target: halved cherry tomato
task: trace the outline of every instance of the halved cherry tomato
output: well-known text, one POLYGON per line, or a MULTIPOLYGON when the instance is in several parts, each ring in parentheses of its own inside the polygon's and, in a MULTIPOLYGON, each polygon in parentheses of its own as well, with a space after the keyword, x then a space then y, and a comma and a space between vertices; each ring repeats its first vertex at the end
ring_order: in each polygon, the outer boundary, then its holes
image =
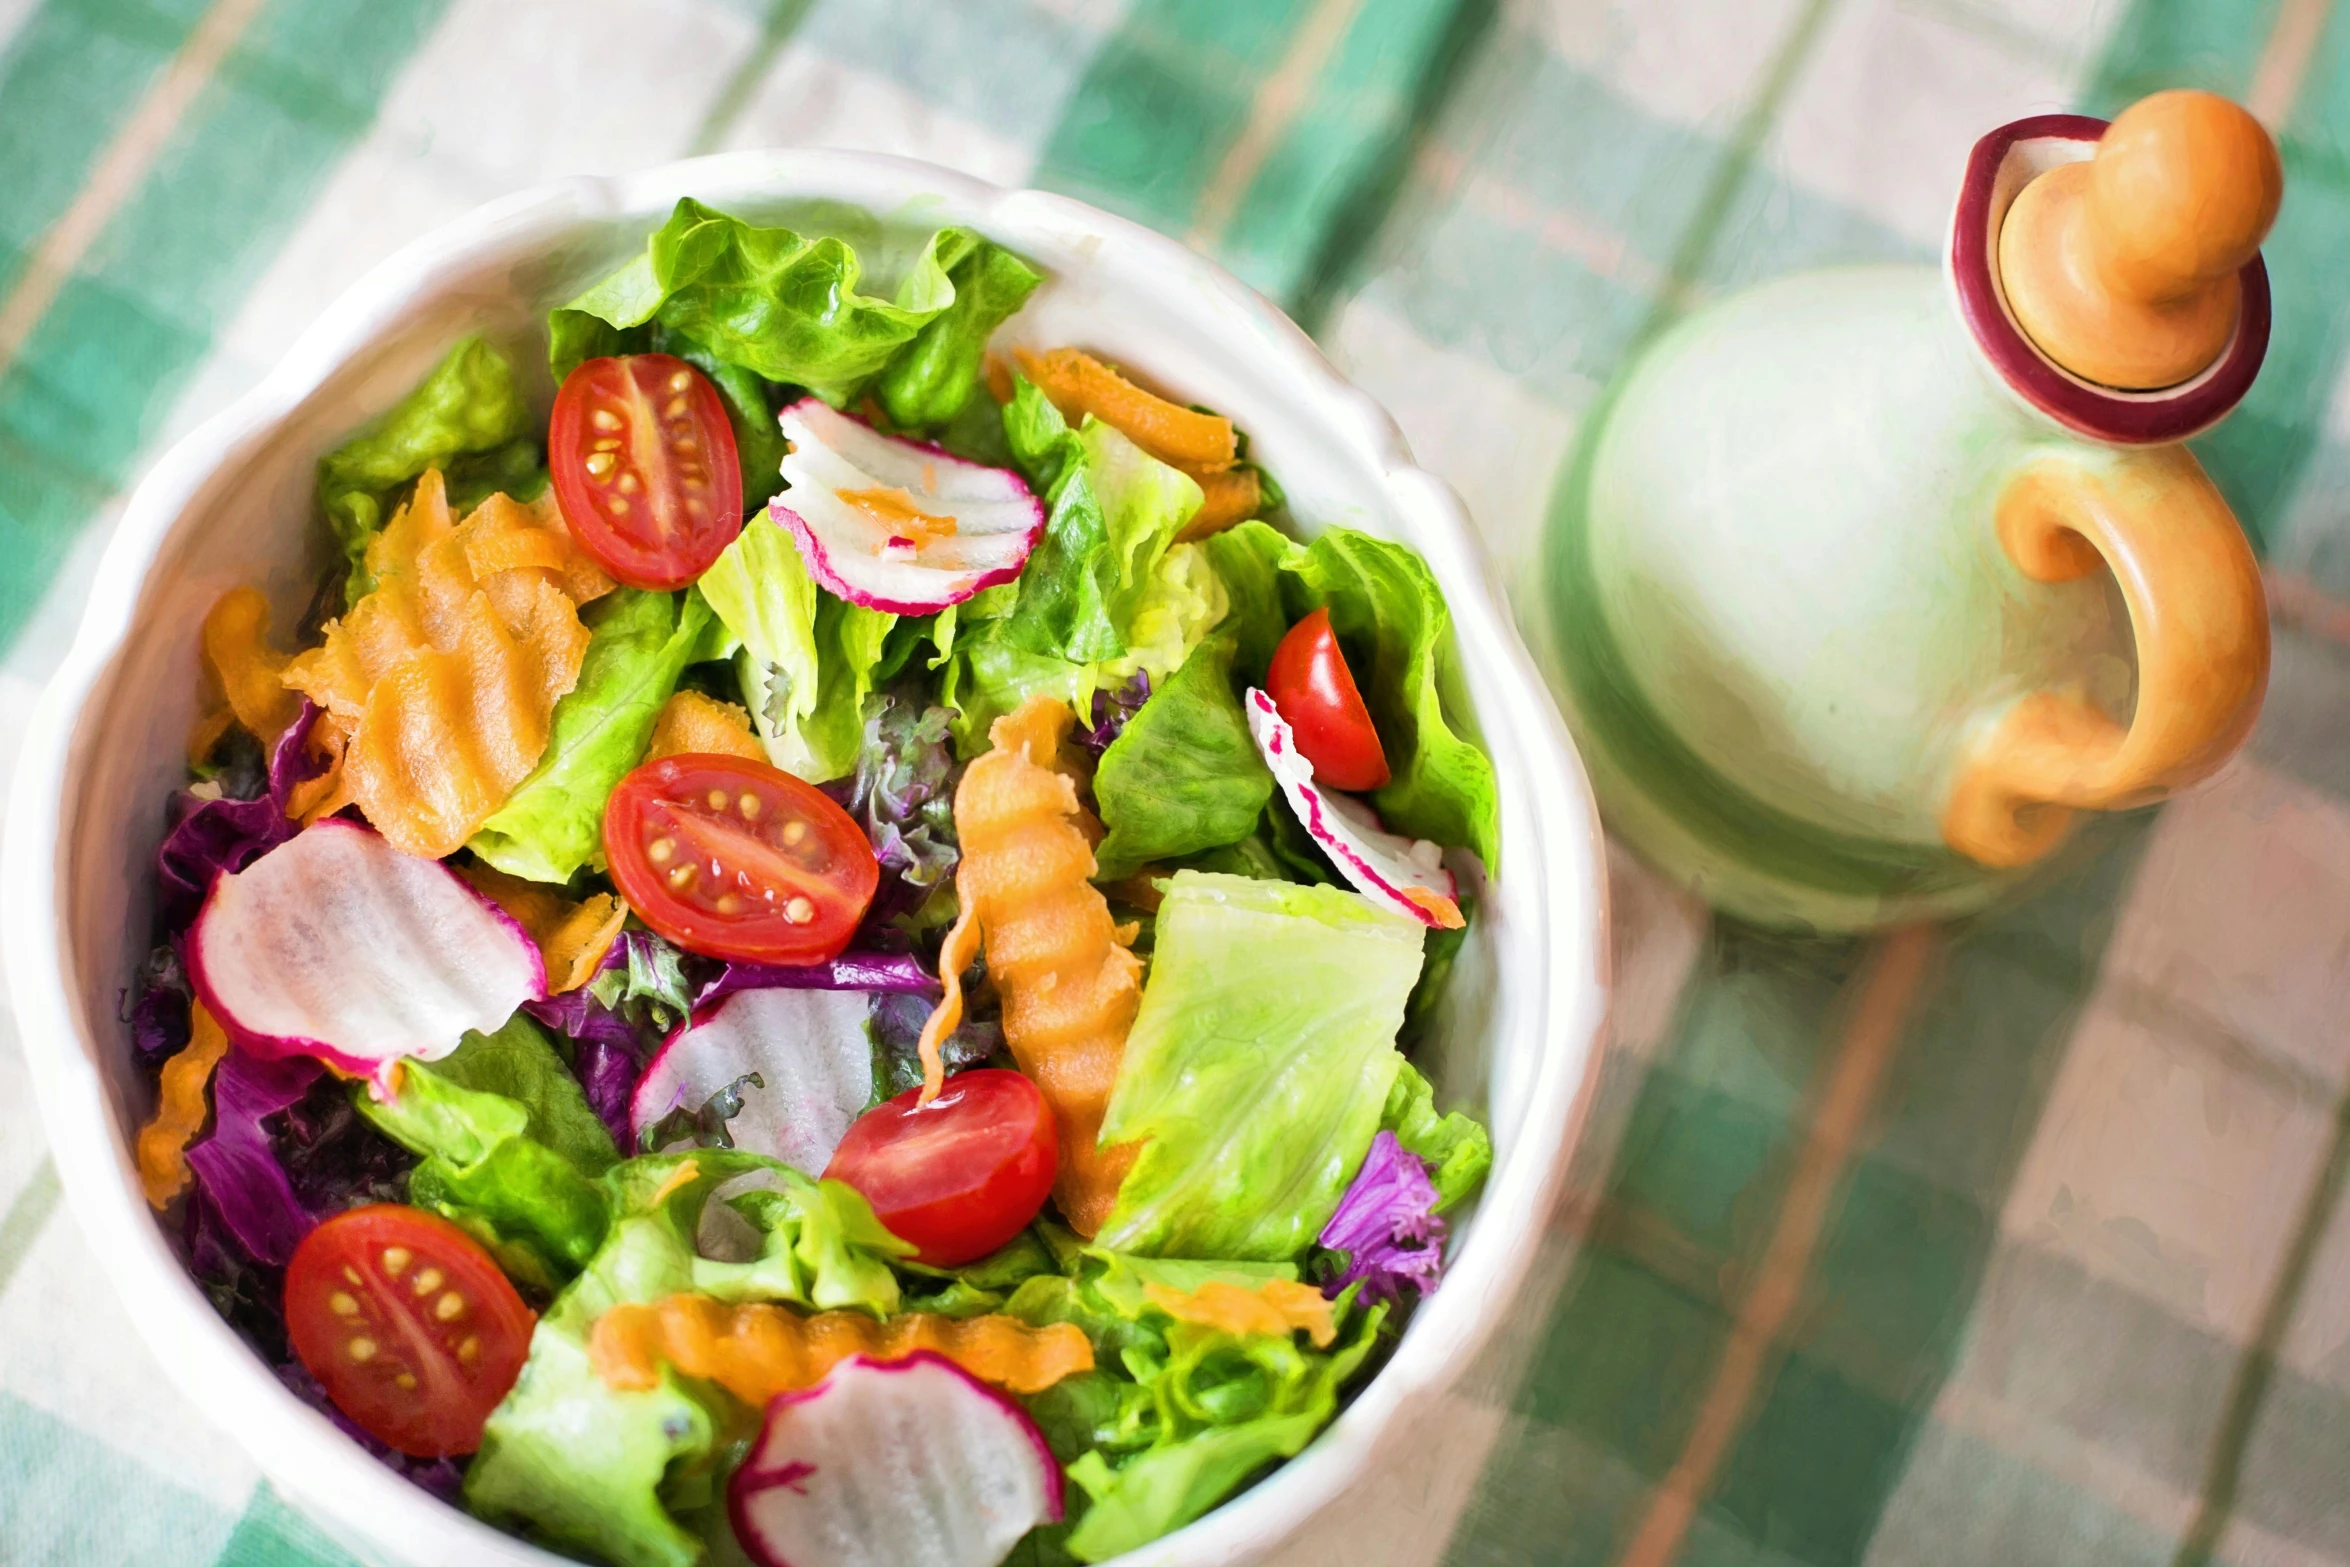
POLYGON ((469 1454, 479 1446, 485 1421, 514 1384, 527 1356, 535 1318, 482 1246, 446 1220, 401 1204, 379 1204, 346 1211, 320 1224, 298 1245, 287 1270, 283 1306, 292 1348, 339 1409, 376 1439, 406 1455, 429 1458, 469 1454))
POLYGON ((852 1124, 829 1161, 825 1176, 848 1184, 866 1198, 885 1227, 919 1249, 918 1261, 946 1268, 976 1260, 1004 1246, 1032 1221, 1049 1194, 1057 1172, 1058 1146, 1052 1115, 1035 1083, 1018 1071, 980 1068, 952 1076, 929 1106, 919 1105, 920 1088, 910 1090, 869 1111, 852 1124))
POLYGON ((602 833, 610 874, 626 902, 654 930, 686 950, 729 960, 781 964, 827 962, 845 947, 875 896, 880 868, 865 832, 843 809, 817 788, 766 763, 724 754, 687 752, 646 763, 627 775, 608 798, 602 833))
POLYGON ((718 392, 698 370, 672 355, 648 354, 586 360, 565 379, 555 401, 548 435, 551 484, 575 539, 619 581, 641 588, 669 591, 695 581, 739 534, 743 523, 742 484, 734 435, 718 392))
POLYGON ((1279 644, 1267 674, 1267 693, 1294 732, 1298 750, 1314 767, 1317 782, 1339 790, 1358 791, 1382 787, 1391 777, 1381 742, 1330 625, 1327 609, 1317 609, 1293 626, 1279 644))

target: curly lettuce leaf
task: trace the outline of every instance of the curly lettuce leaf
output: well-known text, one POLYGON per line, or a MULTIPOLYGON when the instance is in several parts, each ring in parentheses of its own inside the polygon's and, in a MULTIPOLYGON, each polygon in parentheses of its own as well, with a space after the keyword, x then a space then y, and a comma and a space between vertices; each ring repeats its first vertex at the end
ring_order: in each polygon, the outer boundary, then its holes
POLYGON ((1494 1154, 1486 1128, 1467 1114, 1456 1111, 1440 1115, 1435 1107, 1433 1085, 1408 1061, 1401 1066, 1381 1117, 1381 1128, 1394 1133, 1402 1148, 1425 1162, 1438 1198, 1433 1212, 1443 1214, 1476 1191, 1490 1170, 1494 1154))
POLYGON ((611 1217, 609 1233, 587 1266, 540 1318, 521 1377, 487 1422, 481 1447, 466 1471, 464 1499, 475 1514, 619 1567, 689 1567, 702 1559, 703 1541, 675 1515, 708 1502, 729 1453, 720 1436, 739 1421, 739 1412, 705 1384, 688 1384, 664 1369, 658 1387, 641 1392, 610 1389, 593 1371, 586 1346, 596 1318, 619 1303, 649 1303, 723 1279, 736 1286, 728 1299, 835 1300, 880 1314, 896 1306, 895 1283, 886 1263, 896 1244, 853 1191, 812 1182, 774 1161, 745 1153, 699 1151, 630 1159, 605 1172, 598 1189, 611 1217), (731 1202, 737 1216, 761 1231, 762 1254, 741 1273, 724 1275, 695 1249, 706 1206, 722 1184, 762 1174, 777 1186, 731 1202), (769 1293, 787 1284, 798 1293, 769 1293))
POLYGON ((788 229, 757 227, 686 197, 648 241, 645 252, 550 314, 550 364, 558 381, 587 358, 649 346, 650 336, 633 330, 656 325, 771 382, 805 386, 838 407, 957 301, 953 273, 985 243, 969 229, 943 228, 931 235, 889 299, 858 292, 863 269, 854 250, 840 238, 807 238, 788 229))
POLYGON ((1153 964, 1103 1124, 1103 1143, 1145 1141, 1097 1240, 1105 1247, 1158 1256, 1285 1260, 1301 1255, 1330 1217, 1377 1129, 1401 1060, 1393 1046, 1421 960, 1422 926, 1338 889, 1182 871, 1171 879, 1158 913, 1153 964))
POLYGON ((854 771, 864 735, 864 707, 898 616, 846 603, 817 586, 787 531, 762 516, 753 518, 697 585, 723 623, 742 643, 739 665, 743 697, 771 761, 809 782, 825 783, 854 771))
POLYGON ((522 1105, 529 1116, 527 1134, 551 1148, 587 1175, 600 1175, 621 1157, 604 1124, 589 1105, 583 1088, 544 1030, 527 1015, 519 1012, 490 1034, 467 1033, 458 1050, 426 1068, 448 1082, 468 1091, 501 1095, 522 1105))
POLYGON ((1019 377, 1004 423, 1016 455, 1033 480, 1050 470, 1046 532, 1020 579, 1018 601, 995 633, 1008 645, 1024 652, 1083 664, 1119 659, 1129 651, 1128 624, 1153 578, 1156 566, 1203 500, 1195 480, 1150 456, 1117 430, 1092 418, 1074 432, 1031 382, 1019 377))
POLYGON ((987 635, 961 635, 940 685, 940 701, 956 712, 951 727, 958 754, 967 758, 989 749, 989 730, 995 719, 1016 710, 1032 697, 1043 694, 1059 699, 1077 713, 1089 712, 1098 677, 1092 666, 1022 652, 987 635))
POLYGON ((1157 688, 1173 675, 1228 613, 1222 578, 1204 546, 1174 540, 1199 503, 1199 488, 1187 476, 1147 455, 1116 431, 1093 420, 1075 431, 1033 385, 1020 378, 1003 424, 1019 466, 1051 503, 1046 535, 1018 581, 962 605, 958 623, 941 631, 942 650, 951 642, 939 699, 958 712, 953 728, 958 751, 967 757, 986 750, 989 725, 1036 694, 1055 695, 1085 719, 1096 691, 1119 688, 1140 672, 1157 688))
POLYGON ((899 1306, 899 1285, 889 1263, 911 1257, 916 1249, 889 1233, 855 1189, 833 1180, 814 1181, 782 1166, 775 1188, 746 1193, 730 1200, 728 1206, 763 1236, 757 1256, 742 1262, 726 1262, 697 1257, 693 1265, 694 1289, 725 1301, 789 1301, 813 1310, 856 1310, 883 1318, 899 1306))
POLYGON ((331 532, 349 567, 345 602, 355 602, 375 585, 363 559, 368 541, 384 522, 403 488, 430 468, 448 475, 452 505, 475 504, 498 489, 535 494, 539 464, 535 420, 506 357, 479 335, 463 337, 398 405, 318 462, 316 491, 331 532))
POLYGON ((576 1082, 535 1024, 518 1015, 493 1036, 469 1035, 459 1050, 440 1062, 405 1064, 395 1096, 383 1101, 355 1089, 353 1102, 367 1120, 422 1159, 409 1177, 409 1201, 450 1219, 483 1241, 511 1274, 541 1288, 552 1288, 585 1266, 605 1237, 607 1215, 594 1178, 612 1165, 616 1152, 576 1082))
POLYGON ((1116 880, 1132 875, 1147 862, 1177 859, 1239 842, 1251 834, 1272 795, 1275 783, 1251 736, 1231 680, 1234 641, 1218 635, 1201 644, 1174 675, 1145 702, 1103 754, 1094 782, 1097 807, 1108 834, 1096 850, 1099 879, 1116 880))
MULTIPOLYGON (((1268 1464, 1294 1456, 1335 1416, 1340 1390, 1356 1375, 1375 1343, 1385 1307, 1357 1314, 1328 1353, 1305 1348, 1291 1335, 1235 1335, 1186 1323, 1169 1325, 1159 1357, 1128 1356, 1141 1397, 1088 1390, 1100 1440, 1066 1467, 1087 1498, 1083 1513, 1066 1538, 1066 1549, 1080 1561, 1097 1562, 1133 1550, 1201 1516, 1268 1464)), ((1049 1406, 1055 1426, 1068 1420, 1070 1399, 1049 1406)))
POLYGON ((889 420, 903 429, 950 423, 974 400, 987 341, 997 326, 1014 314, 1043 280, 1016 254, 983 240, 948 272, 956 294, 952 303, 918 332, 913 341, 890 361, 872 390, 889 420))
POLYGON ((576 685, 553 708, 548 745, 539 763, 468 842, 474 854, 502 871, 541 882, 565 882, 584 866, 601 864, 601 813, 612 790, 643 756, 659 714, 688 665, 721 655, 728 641, 700 593, 671 594, 621 588, 589 610, 591 637, 576 685))

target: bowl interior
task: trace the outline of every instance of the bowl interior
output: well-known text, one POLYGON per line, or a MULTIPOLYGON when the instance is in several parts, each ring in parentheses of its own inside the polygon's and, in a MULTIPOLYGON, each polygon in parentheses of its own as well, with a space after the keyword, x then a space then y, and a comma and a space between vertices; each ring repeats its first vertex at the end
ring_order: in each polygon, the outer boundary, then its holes
POLYGON ((94 1073, 86 1106, 45 1105, 84 1223, 104 1222, 126 1255, 116 1274, 169 1297, 140 1307, 168 1318, 174 1353, 237 1357, 239 1374, 191 1373, 278 1483, 380 1548, 421 1560, 551 1560, 446 1510, 371 1463, 273 1384, 182 1276, 139 1197, 127 1149, 153 1097, 132 1058, 120 1004, 149 942, 151 861, 201 698, 197 637, 202 615, 225 589, 254 581, 271 596, 281 634, 301 616, 326 561, 310 503, 316 457, 400 397, 462 332, 486 332, 552 396, 544 365, 544 310, 641 248, 645 234, 686 193, 758 221, 845 235, 869 258, 867 288, 887 290, 922 237, 943 222, 970 223, 1035 260, 1049 279, 996 345, 1089 346, 1236 420, 1286 490, 1304 531, 1339 523, 1414 544, 1443 582, 1459 627, 1467 691, 1502 782, 1505 866, 1487 887, 1443 1017, 1420 1056, 1445 1103, 1471 1106, 1493 1129, 1498 1162, 1479 1211, 1459 1227, 1449 1284, 1422 1310, 1389 1367, 1318 1447, 1268 1484, 1144 1554, 1152 1560, 1221 1560, 1290 1529, 1357 1468, 1399 1401, 1448 1379, 1501 1310, 1564 1163, 1572 1106, 1601 1007, 1597 836, 1580 770, 1504 619, 1448 493, 1409 467, 1393 428, 1271 306, 1171 243, 1056 197, 1000 191, 914 164, 840 155, 753 154, 708 159, 620 182, 571 181, 497 205, 403 251, 338 304, 267 382, 174 450, 134 499, 47 717, 55 744, 29 744, 21 803, 43 794, 56 808, 54 853, 12 855, 11 880, 28 876, 58 921, 55 972, 11 974, 18 991, 54 992, 70 1041, 27 1007, 27 1043, 94 1073), (75 1138, 104 1142, 85 1162, 62 1156, 75 1138))

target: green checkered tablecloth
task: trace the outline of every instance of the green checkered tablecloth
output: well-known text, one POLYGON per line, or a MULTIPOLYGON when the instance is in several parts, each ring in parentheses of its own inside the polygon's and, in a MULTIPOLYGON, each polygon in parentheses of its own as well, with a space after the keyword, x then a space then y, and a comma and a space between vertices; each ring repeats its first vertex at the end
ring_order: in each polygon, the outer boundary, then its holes
MULTIPOLYGON (((2184 800, 2109 829, 2033 902, 1970 926, 1856 944, 1785 941, 1715 921, 1625 858, 1617 863, 1619 996, 1590 1135, 1510 1333, 1402 1464, 1283 1552, 1283 1563, 1769 1567, 2140 1564, 2350 1567, 2350 1025, 2350 387, 2341 372, 2350 281, 2350 6, 2303 0, 0 0, 0 763, 65 642, 121 493, 162 443, 251 382, 350 279, 421 228, 547 176, 650 165, 699 149, 787 143, 879 148, 1083 195, 1202 245, 1289 303, 1466 497, 1505 566, 1524 558, 1580 416, 1644 332, 1725 287, 1819 261, 1933 255, 1966 147, 1998 121, 2191 83, 2247 100, 2282 135, 2290 192, 2269 249, 2277 328, 2259 389, 2199 450, 2266 554, 2278 627, 2274 688, 2247 755, 2184 800)), ((158 1375, 59 1202, 13 1037, 0 1031, 0 1563, 340 1563, 158 1375)))

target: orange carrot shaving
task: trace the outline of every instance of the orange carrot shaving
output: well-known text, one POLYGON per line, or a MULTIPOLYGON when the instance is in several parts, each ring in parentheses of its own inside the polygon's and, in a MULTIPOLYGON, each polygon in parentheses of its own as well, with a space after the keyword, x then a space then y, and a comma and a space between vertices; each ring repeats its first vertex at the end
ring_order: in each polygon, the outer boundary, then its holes
POLYGON ((1332 1302, 1313 1286, 1289 1280, 1270 1279, 1251 1287, 1214 1279, 1191 1292, 1181 1292, 1158 1282, 1144 1285, 1144 1297, 1153 1306, 1177 1320, 1205 1325, 1238 1335, 1257 1334, 1280 1336, 1303 1329, 1315 1347, 1327 1347, 1336 1336, 1332 1302))
POLYGON ((1430 915, 1437 929, 1459 929, 1465 925, 1465 919, 1455 901, 1441 894, 1417 886, 1405 886, 1399 889, 1406 899, 1430 915))
MULTIPOLYGON (((268 646, 267 636, 271 615, 267 599, 256 587, 242 586, 225 593, 208 612, 201 631, 206 665, 235 721, 265 745, 275 740, 298 714, 299 698, 285 688, 282 677, 290 659, 268 646)), ((214 715, 211 739, 217 740, 222 727, 214 715)))
POLYGON ((191 1041, 170 1059, 162 1069, 159 1103, 154 1117, 141 1129, 136 1142, 136 1160, 147 1201, 156 1209, 163 1209, 185 1188, 191 1178, 184 1151, 207 1117, 206 1091, 214 1070, 229 1046, 224 1030, 200 1001, 191 1005, 191 1041))
POLYGON ((1241 467, 1194 477, 1203 490, 1203 503, 1181 530, 1178 541, 1195 541, 1212 535, 1258 515, 1261 508, 1262 494, 1258 471, 1252 467, 1241 467))
MULTIPOLYGON (((840 501, 861 513, 878 526, 925 545, 956 536, 958 524, 952 515, 939 515, 923 510, 905 489, 898 487, 875 487, 835 492, 840 501)), ((931 481, 935 483, 934 466, 931 481)))
POLYGON ((613 942, 617 939, 629 911, 611 894, 597 894, 577 903, 546 886, 509 875, 479 862, 457 866, 460 876, 522 926, 542 951, 550 993, 558 994, 577 989, 594 977, 613 942))
POLYGON ((943 1090, 944 1078, 942 1048, 945 1038, 961 1025, 964 1008, 962 974, 979 954, 980 933, 973 905, 962 904, 955 921, 942 944, 939 963, 945 993, 926 1022, 918 1040, 918 1056, 924 1076, 918 1104, 927 1106, 943 1090))
MULTIPOLYGON (((1139 999, 1140 963, 1126 947, 1102 893, 1089 881, 1096 868, 1072 776, 1054 766, 1074 718, 1064 703, 1039 696, 991 727, 994 749, 971 764, 955 794, 954 809, 962 856, 956 882, 963 912, 957 925, 974 921, 984 941, 990 976, 1002 999, 1005 1038, 1021 1069, 1035 1080, 1057 1121, 1061 1166, 1054 1193, 1064 1217, 1082 1236, 1093 1236, 1111 1209, 1135 1149, 1098 1147, 1100 1125, 1139 999)), ((944 1002, 924 1032, 933 1043, 952 1027, 944 1002)), ((942 972, 958 972, 970 942, 964 937, 957 952, 942 955, 942 972)))
POLYGON ((1231 469, 1237 457, 1237 438, 1229 419, 1176 405, 1132 384, 1115 370, 1080 350, 1063 348, 1040 355, 1022 349, 1015 354, 1022 372, 1073 425, 1089 414, 1120 431, 1145 452, 1196 477, 1231 469))
POLYGON ((331 713, 320 712, 314 720, 305 744, 312 756, 324 762, 323 771, 291 787, 287 802, 287 814, 305 825, 334 814, 354 802, 345 765, 353 724, 331 713))
POLYGON ((998 355, 988 354, 983 363, 983 381, 992 400, 999 405, 1007 404, 1012 401, 1016 390, 1011 367, 998 355))
POLYGON ((671 755, 691 753, 722 754, 764 762, 767 755, 752 730, 748 714, 743 708, 689 689, 673 693, 659 714, 644 761, 650 761, 671 755))
POLYGON ((323 645, 295 660, 283 678, 351 728, 343 766, 350 793, 375 827, 404 852, 437 859, 455 851, 533 767, 546 746, 551 708, 575 683, 589 637, 576 606, 611 589, 611 580, 574 544, 551 498, 529 508, 497 495, 459 523, 450 514, 441 475, 428 470, 410 501, 370 543, 366 559, 378 585, 328 628, 323 645))
POLYGON ((942 1355, 981 1380, 1020 1394, 1033 1394, 1094 1367, 1093 1350, 1081 1330, 1066 1322, 1038 1328, 1006 1316, 990 1315, 960 1320, 922 1313, 902 1314, 881 1322, 859 1312, 835 1311, 804 1316, 773 1303, 728 1306, 706 1295, 679 1294, 655 1304, 619 1304, 598 1317, 590 1338, 591 1364, 607 1387, 640 1391, 657 1386, 659 1366, 665 1362, 684 1375, 716 1382, 747 1404, 760 1408, 777 1395, 814 1386, 838 1362, 856 1354, 888 1362, 926 1350, 942 1355))

